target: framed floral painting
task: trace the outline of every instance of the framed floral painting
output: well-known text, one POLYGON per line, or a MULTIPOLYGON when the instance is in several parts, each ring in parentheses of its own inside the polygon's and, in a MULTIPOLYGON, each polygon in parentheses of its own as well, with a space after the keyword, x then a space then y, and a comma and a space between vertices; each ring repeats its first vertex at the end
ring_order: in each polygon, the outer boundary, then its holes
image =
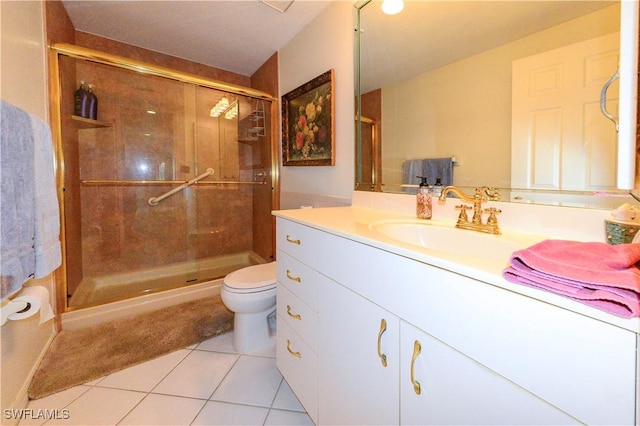
POLYGON ((335 164, 334 145, 334 70, 332 69, 282 96, 283 166, 319 166, 335 164))

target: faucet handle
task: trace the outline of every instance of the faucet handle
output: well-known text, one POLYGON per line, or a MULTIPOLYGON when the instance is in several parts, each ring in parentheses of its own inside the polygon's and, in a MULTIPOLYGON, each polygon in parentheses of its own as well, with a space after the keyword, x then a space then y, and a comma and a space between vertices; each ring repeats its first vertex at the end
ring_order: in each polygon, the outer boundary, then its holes
POLYGON ((484 210, 484 212, 490 213, 487 219, 487 225, 492 229, 492 233, 496 234, 500 234, 500 232, 497 218, 497 214, 499 214, 503 211, 494 207, 492 207, 484 210))
POLYGON ((455 209, 460 210, 460 213, 458 217, 458 223, 464 223, 469 222, 467 211, 468 210, 472 209, 472 206, 462 204, 454 207, 457 208, 455 209))

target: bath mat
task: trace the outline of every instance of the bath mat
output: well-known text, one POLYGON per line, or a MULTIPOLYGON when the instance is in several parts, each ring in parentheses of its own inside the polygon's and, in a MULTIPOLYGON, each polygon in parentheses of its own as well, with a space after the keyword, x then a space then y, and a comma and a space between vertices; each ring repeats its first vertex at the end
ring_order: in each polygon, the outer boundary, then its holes
POLYGON ((219 295, 142 314, 79 330, 62 331, 54 339, 38 367, 28 390, 29 399, 38 399, 74 386, 97 379, 109 374, 199 342, 231 330, 233 326, 233 313, 226 309, 219 295))

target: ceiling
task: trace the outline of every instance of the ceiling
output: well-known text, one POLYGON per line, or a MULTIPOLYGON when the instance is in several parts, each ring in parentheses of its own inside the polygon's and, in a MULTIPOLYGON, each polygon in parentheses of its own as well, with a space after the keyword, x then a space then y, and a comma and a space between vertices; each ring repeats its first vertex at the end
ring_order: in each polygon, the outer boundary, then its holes
POLYGON ((252 75, 268 58, 285 45, 303 28, 327 7, 332 1, 300 0, 295 1, 221 0, 199 0, 193 1, 171 0, 167 1, 147 0, 138 1, 122 0, 63 0, 64 6, 76 30, 96 35, 247 76, 252 75))

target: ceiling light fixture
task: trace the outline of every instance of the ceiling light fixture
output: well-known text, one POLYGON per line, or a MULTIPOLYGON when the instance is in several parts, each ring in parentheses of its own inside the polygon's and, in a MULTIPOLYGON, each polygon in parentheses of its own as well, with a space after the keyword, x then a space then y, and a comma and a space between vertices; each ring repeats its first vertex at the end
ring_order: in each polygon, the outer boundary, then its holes
POLYGON ((227 109, 229 105, 229 100, 226 96, 222 96, 218 101, 212 108, 210 111, 210 116, 213 117, 217 117, 221 115, 221 113, 227 109))
POLYGON ((404 4, 403 0, 384 0, 381 7, 383 12, 386 14, 390 15, 394 15, 401 12, 404 8, 404 4))

